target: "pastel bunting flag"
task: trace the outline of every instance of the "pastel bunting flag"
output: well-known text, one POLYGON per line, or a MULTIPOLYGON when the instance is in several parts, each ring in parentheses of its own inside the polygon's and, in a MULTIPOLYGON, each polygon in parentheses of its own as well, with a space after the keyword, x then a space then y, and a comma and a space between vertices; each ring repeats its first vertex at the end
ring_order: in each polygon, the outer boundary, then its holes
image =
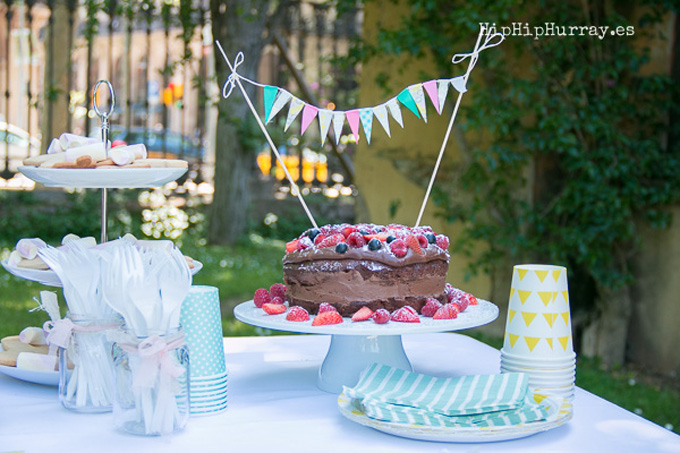
POLYGON ((305 104, 302 114, 301 135, 303 135, 315 117, 316 117, 319 110, 317 107, 307 104, 305 104))
POLYGON ((305 105, 305 103, 299 99, 294 96, 291 101, 284 129, 285 132, 297 117, 302 110, 305 105))
POLYGON ((417 84, 408 87, 409 93, 413 99, 417 108, 421 115, 424 121, 427 122, 427 117, 425 96, 423 90, 423 84, 417 84))
POLYGON ((327 136, 333 116, 333 111, 326 109, 320 109, 318 112, 318 116, 320 129, 321 143, 323 147, 323 145, 327 136))
POLYGON ((437 81, 435 80, 431 80, 423 83, 423 87, 428 94, 429 98, 438 114, 441 114, 441 106, 439 102, 438 94, 437 81))
POLYGON ((420 118, 420 113, 419 115, 418 109, 409 89, 410 87, 403 89, 397 96, 397 100, 410 110, 416 117, 420 118))
POLYGON ((348 123, 357 143, 359 142, 359 129, 360 115, 358 109, 356 109, 345 112, 345 114, 348 123))
POLYGON ((345 118, 345 113, 341 111, 333 112, 332 122, 333 124, 334 133, 336 144, 338 144, 341 136, 345 118))
POLYGON ((466 85, 466 81, 464 76, 460 76, 450 80, 452 85, 457 91, 461 93, 465 93, 467 90, 466 85))
POLYGON ((364 108, 359 110, 359 115, 363 129, 367 139, 367 143, 370 144, 372 132, 372 128, 373 112, 371 108, 364 108))
POLYGON ((373 108, 373 113, 380 123, 384 129, 389 138, 391 136, 389 123, 389 119, 385 103, 380 105, 373 108))
POLYGON ((438 88, 438 100, 440 108, 440 115, 446 100, 448 92, 450 81, 448 80, 437 80, 438 88))
POLYGON ((289 92, 279 89, 278 91, 278 95, 275 100, 272 106, 268 117, 266 117, 266 123, 269 123, 278 113, 290 100, 292 96, 289 92))
POLYGON ((265 118, 265 122, 268 122, 271 113, 271 109, 277 95, 278 88, 274 86, 265 85, 263 89, 263 97, 265 118))
POLYGON ((393 98, 386 103, 390 113, 397 123, 403 128, 404 126, 400 107, 398 102, 396 98, 393 98))

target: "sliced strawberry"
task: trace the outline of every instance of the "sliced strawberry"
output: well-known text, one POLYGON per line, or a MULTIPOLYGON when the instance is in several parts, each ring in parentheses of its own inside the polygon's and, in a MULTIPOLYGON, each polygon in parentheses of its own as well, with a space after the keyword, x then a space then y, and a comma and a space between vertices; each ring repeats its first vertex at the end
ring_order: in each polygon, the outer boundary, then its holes
POLYGON ((317 314, 319 314, 330 311, 334 311, 337 312, 337 309, 332 305, 328 303, 324 302, 319 305, 319 306, 317 314))
POLYGON ((476 297, 474 295, 467 293, 465 293, 464 298, 467 299, 469 305, 478 305, 478 301, 476 297))
POLYGON ((344 228, 343 227, 342 234, 343 234, 345 238, 349 238, 350 235, 354 233, 359 231, 356 227, 352 226, 348 226, 344 228))
POLYGON ((297 306, 292 306, 286 316, 286 320, 296 322, 301 322, 309 320, 309 315, 307 311, 303 307, 297 306))
POLYGON ((287 243, 286 244, 286 251, 287 253, 291 253, 297 250, 298 240, 296 239, 287 243))
POLYGON ((270 286, 269 291, 271 297, 279 297, 283 299, 285 302, 286 298, 286 287, 284 284, 280 283, 275 283, 270 286))
POLYGON ((390 312, 385 309, 381 308, 381 309, 376 310, 371 317, 376 324, 385 324, 389 322, 391 317, 390 312))
POLYGON ((417 310, 411 306, 409 305, 405 305, 403 308, 406 310, 410 311, 412 313, 417 316, 418 314, 417 310))
POLYGON ((396 322, 413 323, 419 323, 420 321, 419 317, 406 307, 402 307, 391 314, 391 320, 396 322))
POLYGON ((443 306, 434 314, 433 319, 453 319, 457 318, 459 312, 455 305, 450 303, 443 306))
POLYGON ((336 311, 326 311, 316 316, 312 322, 312 326, 327 325, 338 324, 343 322, 341 315, 336 311))
POLYGON ((322 234, 321 233, 317 235, 314 240, 314 245, 318 246, 327 236, 328 235, 322 234))
POLYGON ((330 236, 329 236, 324 239, 317 245, 319 249, 320 248, 331 247, 335 247, 338 243, 343 242, 345 241, 345 237, 341 234, 334 234, 330 236))
POLYGON ((428 247, 429 243, 429 242, 426 236, 422 234, 417 234, 416 237, 418 241, 420 246, 422 249, 426 249, 428 247))
POLYGON ((373 311, 368 307, 364 306, 353 315, 351 319, 355 322, 365 321, 369 319, 373 315, 373 311))
POLYGON ((421 314, 424 316, 429 317, 433 317, 437 310, 443 306, 437 299, 431 298, 426 299, 426 303, 421 310, 421 314))
POLYGON ((404 240, 400 239, 394 239, 389 245, 392 252, 396 257, 401 258, 407 254, 408 248, 404 240))
POLYGON ((284 313, 287 309, 286 305, 281 304, 271 303, 266 303, 264 304, 263 304, 262 308, 267 314, 272 315, 276 315, 284 313))
POLYGON ((436 236, 436 245, 440 247, 441 249, 446 250, 447 250, 450 244, 449 241, 448 237, 442 234, 440 234, 436 236))
POLYGON ((411 234, 407 235, 405 241, 407 247, 412 250, 417 254, 420 255, 424 255, 424 253, 422 249, 419 241, 415 235, 411 234))
POLYGON ((361 233, 357 232, 353 232, 348 236, 346 241, 349 246, 353 248, 360 248, 366 245, 367 241, 361 233))
POLYGON ((388 234, 384 233, 378 233, 376 234, 372 234, 364 235, 364 237, 368 243, 371 239, 377 239, 381 241, 381 242, 385 242, 387 240, 388 234))
POLYGON ((268 291, 264 288, 259 288, 261 289, 256 290, 254 294, 254 303, 257 308, 261 308, 265 303, 270 303, 271 301, 271 297, 268 291))

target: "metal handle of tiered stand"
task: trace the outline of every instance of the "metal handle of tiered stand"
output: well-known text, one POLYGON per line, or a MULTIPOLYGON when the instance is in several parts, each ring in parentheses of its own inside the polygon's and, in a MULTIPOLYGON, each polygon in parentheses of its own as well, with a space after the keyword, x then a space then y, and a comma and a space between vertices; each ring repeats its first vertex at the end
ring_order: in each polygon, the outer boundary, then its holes
MULTIPOLYGON (((108 158, 110 144, 109 137, 110 125, 109 118, 113 112, 115 107, 115 94, 112 86, 110 82, 106 80, 99 80, 96 84, 93 90, 93 107, 95 112, 101 121, 101 125, 102 139, 104 144, 106 157, 108 158), (107 85, 110 95, 109 111, 102 111, 99 107, 97 100, 98 98, 97 94, 101 85, 107 85)), ((107 188, 102 188, 101 238, 102 243, 108 241, 107 232, 107 188)))

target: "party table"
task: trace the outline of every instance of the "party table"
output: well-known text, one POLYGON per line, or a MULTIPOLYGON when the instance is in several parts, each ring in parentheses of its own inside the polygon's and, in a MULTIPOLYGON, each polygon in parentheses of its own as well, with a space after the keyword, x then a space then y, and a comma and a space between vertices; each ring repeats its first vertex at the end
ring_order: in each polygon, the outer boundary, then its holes
MULTIPOLYGON (((525 438, 503 442, 468 444, 426 442, 393 436, 357 424, 343 417, 337 407, 337 396, 317 389, 317 373, 329 347, 330 335, 299 335, 295 336, 237 337, 224 339, 227 366, 229 370, 229 409, 217 416, 191 418, 185 432, 171 436, 147 438, 120 433, 113 429, 111 414, 81 414, 62 409, 55 388, 22 382, 4 375, 0 376, 0 453, 21 451, 26 453, 63 452, 239 452, 251 451, 282 452, 516 452, 589 452, 594 451, 639 452, 680 452, 680 436, 581 389, 576 389, 573 418, 563 426, 525 438)), ((439 376, 499 373, 499 351, 464 335, 449 333, 404 335, 404 348, 416 372, 439 376)))

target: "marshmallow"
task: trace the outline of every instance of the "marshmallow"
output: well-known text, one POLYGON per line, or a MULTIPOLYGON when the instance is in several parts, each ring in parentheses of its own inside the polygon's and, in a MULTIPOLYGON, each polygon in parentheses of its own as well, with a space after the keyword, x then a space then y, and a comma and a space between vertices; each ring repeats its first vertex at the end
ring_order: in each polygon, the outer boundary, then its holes
POLYGON ((64 147, 63 149, 59 140, 55 138, 51 141, 46 153, 49 155, 54 154, 60 153, 64 152, 64 147))
POLYGON ((65 235, 62 240, 61 243, 63 245, 67 244, 69 242, 80 239, 81 238, 77 235, 72 233, 68 233, 70 234, 65 235))
POLYGON ((19 253, 15 250, 13 250, 10 254, 8 260, 8 264, 11 266, 17 266, 23 259, 19 253))
POLYGON ((19 335, 19 340, 23 343, 29 344, 37 346, 47 344, 45 338, 45 333, 43 329, 38 327, 27 327, 22 330, 19 335))
POLYGON ((38 238, 29 238, 25 239, 21 239, 16 245, 16 250, 22 258, 29 260, 34 259, 37 255, 38 250, 46 246, 45 242, 38 238))
POLYGON ((21 369, 36 371, 56 371, 58 368, 57 356, 30 352, 22 352, 18 354, 16 361, 16 368, 21 369))
POLYGON ((66 151, 66 162, 75 162, 78 157, 85 156, 90 156, 94 162, 106 159, 106 153, 103 142, 97 142, 74 148, 68 148, 66 151))
POLYGON ((109 156, 113 162, 117 165, 121 166, 131 164, 135 159, 135 154, 130 150, 126 147, 120 146, 110 150, 109 156))
POLYGON ((62 149, 65 150, 84 146, 96 143, 100 143, 100 140, 94 138, 81 136, 69 133, 62 133, 59 138, 59 143, 62 149))

